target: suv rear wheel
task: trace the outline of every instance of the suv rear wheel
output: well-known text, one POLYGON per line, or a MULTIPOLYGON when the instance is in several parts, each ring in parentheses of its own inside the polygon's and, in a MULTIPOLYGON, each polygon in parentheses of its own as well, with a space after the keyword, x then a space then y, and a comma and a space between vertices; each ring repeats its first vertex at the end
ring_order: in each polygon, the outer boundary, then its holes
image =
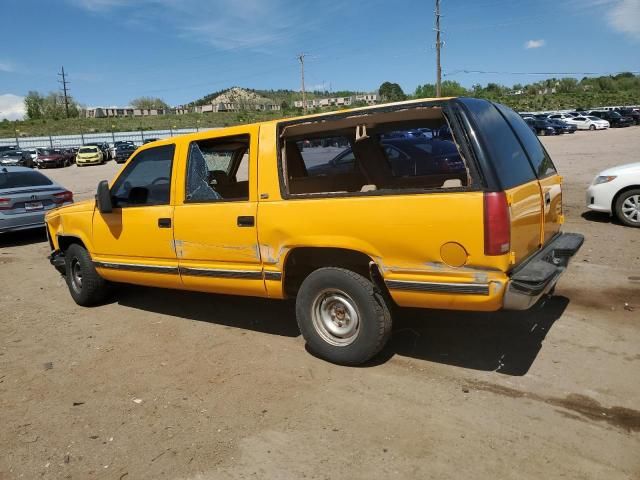
POLYGON ((296 315, 300 330, 310 349, 320 357, 331 362, 348 365, 357 365, 365 362, 381 351, 390 336, 392 321, 388 306, 383 296, 370 280, 352 271, 340 268, 328 267, 315 270, 303 281, 296 299, 296 315))
POLYGON ((98 275, 91 258, 86 249, 80 245, 76 244, 72 244, 65 252, 65 258, 66 280, 71 296, 78 305, 85 306, 91 306, 104 302, 109 294, 109 286, 108 282, 98 275))
POLYGON ((615 210, 617 216, 621 222, 628 226, 635 227, 640 227, 640 189, 633 189, 623 193, 616 199, 615 210))

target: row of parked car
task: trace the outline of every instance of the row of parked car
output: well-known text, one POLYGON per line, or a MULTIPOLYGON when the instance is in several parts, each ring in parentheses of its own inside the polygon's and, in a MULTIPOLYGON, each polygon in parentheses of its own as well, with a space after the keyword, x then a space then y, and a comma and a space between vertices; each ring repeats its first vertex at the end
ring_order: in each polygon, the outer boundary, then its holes
MULTIPOLYGON (((97 142, 87 143, 82 146, 63 148, 20 148, 16 146, 0 146, 0 166, 21 166, 31 168, 61 168, 75 164, 79 166, 102 164, 110 160, 114 160, 118 163, 124 163, 133 153, 138 146, 132 141, 117 141, 111 146, 105 142, 97 142)), ((157 139, 145 139, 144 143, 148 143, 157 139)))
POLYGON ((577 111, 561 113, 525 114, 520 114, 531 129, 539 135, 555 135, 567 133, 573 134, 578 130, 602 130, 610 128, 627 127, 634 125, 640 125, 640 111, 637 109, 624 109, 604 111, 595 110, 589 111, 577 111))

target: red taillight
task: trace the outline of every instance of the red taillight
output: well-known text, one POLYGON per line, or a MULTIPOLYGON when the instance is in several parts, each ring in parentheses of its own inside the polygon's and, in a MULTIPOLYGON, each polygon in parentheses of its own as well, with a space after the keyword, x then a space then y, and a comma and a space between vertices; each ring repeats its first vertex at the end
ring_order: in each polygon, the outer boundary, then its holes
POLYGON ((64 192, 57 193, 53 195, 54 197, 54 201, 55 203, 59 203, 72 202, 73 200, 73 196, 72 192, 68 191, 64 191, 64 192))
POLYGON ((11 208, 11 200, 8 198, 0 198, 0 210, 7 210, 11 208))
POLYGON ((509 253, 510 249, 510 218, 506 195, 504 192, 491 192, 484 194, 484 229, 485 255, 503 255, 509 253))

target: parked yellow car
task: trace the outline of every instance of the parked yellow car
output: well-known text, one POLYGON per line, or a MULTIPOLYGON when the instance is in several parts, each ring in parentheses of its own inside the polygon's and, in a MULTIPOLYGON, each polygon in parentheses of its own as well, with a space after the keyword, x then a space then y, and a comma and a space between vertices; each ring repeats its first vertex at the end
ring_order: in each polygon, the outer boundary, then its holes
POLYGON ((464 310, 528 309, 551 291, 583 240, 582 235, 561 233, 563 220, 561 179, 545 149, 524 121, 514 112, 503 106, 479 99, 451 98, 419 100, 226 128, 162 140, 140 147, 112 182, 100 182, 95 199, 54 210, 45 217, 52 250, 51 261, 65 276, 71 295, 79 305, 93 305, 107 298, 109 282, 280 299, 295 298, 298 325, 310 348, 325 359, 348 365, 366 361, 382 349, 391 332, 391 306, 464 310))
POLYGON ((102 164, 104 162, 104 158, 103 154, 100 149, 96 146, 84 146, 79 148, 76 157, 76 163, 78 166, 102 164))

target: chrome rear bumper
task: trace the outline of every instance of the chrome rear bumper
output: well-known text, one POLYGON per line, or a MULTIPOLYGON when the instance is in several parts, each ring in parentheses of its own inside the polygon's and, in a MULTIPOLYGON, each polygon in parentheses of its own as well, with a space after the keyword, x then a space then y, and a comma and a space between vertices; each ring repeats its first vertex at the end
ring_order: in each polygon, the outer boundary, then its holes
POLYGON ((572 233, 559 234, 544 247, 524 263, 520 265, 510 273, 510 279, 507 285, 503 301, 503 310, 527 310, 537 303, 540 298, 550 292, 555 286, 559 278, 565 270, 570 260, 580 248, 585 240, 583 235, 572 233))

